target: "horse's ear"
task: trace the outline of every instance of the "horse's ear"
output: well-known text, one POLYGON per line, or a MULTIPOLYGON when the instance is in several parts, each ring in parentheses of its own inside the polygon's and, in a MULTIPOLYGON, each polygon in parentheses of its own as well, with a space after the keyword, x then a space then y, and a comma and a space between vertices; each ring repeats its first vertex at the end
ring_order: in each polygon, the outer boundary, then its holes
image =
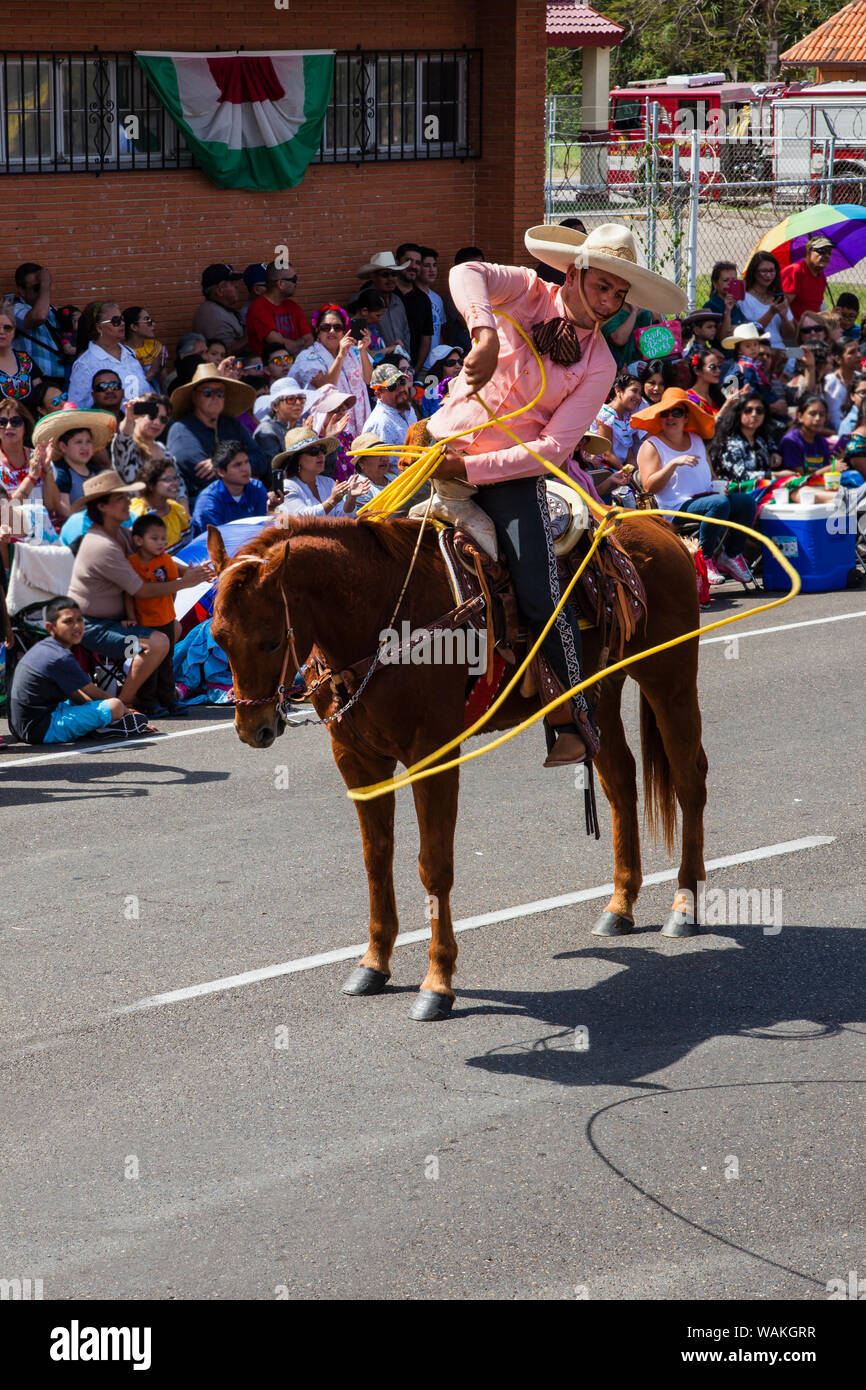
POLYGON ((262 581, 273 578, 279 575, 288 559, 290 544, 289 537, 273 545, 262 569, 261 574, 262 581))
POLYGON ((229 558, 221 534, 215 525, 209 524, 207 530, 207 550, 217 573, 220 574, 228 562, 229 558))

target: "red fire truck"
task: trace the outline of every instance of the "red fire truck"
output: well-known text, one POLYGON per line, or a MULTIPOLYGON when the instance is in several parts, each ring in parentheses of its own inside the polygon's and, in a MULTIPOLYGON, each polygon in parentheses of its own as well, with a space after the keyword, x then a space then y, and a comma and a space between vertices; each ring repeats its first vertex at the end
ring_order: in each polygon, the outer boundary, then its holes
POLYGON ((611 91, 607 180, 612 192, 630 198, 635 183, 646 183, 655 105, 658 135, 656 161, 661 182, 671 178, 674 146, 678 144, 685 179, 692 131, 700 132, 699 178, 705 186, 776 184, 776 200, 866 202, 866 83, 839 83, 816 86, 800 83, 752 84, 727 81, 724 72, 671 76, 663 83, 636 83, 611 91))

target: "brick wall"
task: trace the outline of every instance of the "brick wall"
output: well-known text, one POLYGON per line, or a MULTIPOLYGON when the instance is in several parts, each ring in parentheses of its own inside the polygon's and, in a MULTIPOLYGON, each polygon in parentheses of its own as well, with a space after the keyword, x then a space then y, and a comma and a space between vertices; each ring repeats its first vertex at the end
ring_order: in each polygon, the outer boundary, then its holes
POLYGON ((39 39, 23 11, 3 27, 5 49, 151 48, 184 49, 307 47, 481 47, 484 53, 483 156, 477 161, 394 162, 387 165, 312 165, 298 188, 273 194, 219 189, 197 171, 5 176, 0 180, 0 282, 11 287, 11 272, 21 259, 41 261, 52 269, 54 304, 111 296, 122 304, 145 303, 157 320, 157 334, 171 346, 188 325, 200 296, 198 280, 203 265, 225 259, 241 270, 249 261, 271 259, 275 246, 286 243, 299 274, 298 300, 308 312, 326 297, 344 301, 358 284, 354 272, 370 253, 412 238, 438 248, 445 270, 458 246, 478 242, 491 260, 525 260, 523 229, 543 218, 543 109, 546 7, 537 0, 424 0, 405 13, 377 0, 364 5, 337 0, 328 6, 326 33, 314 17, 319 8, 292 0, 289 11, 278 11, 264 0, 234 0, 222 7, 224 22, 208 9, 208 33, 203 33, 200 7, 133 0, 51 0, 40 5, 39 39))

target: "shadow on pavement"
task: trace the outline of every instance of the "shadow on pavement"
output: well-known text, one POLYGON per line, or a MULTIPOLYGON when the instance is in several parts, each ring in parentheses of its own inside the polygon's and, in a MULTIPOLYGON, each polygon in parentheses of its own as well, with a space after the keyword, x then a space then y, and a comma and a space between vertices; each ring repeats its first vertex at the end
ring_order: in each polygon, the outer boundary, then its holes
POLYGON ((3 805, 7 807, 53 804, 68 802, 80 803, 94 799, 147 797, 155 787, 170 784, 188 786, 224 781, 230 776, 229 771, 207 770, 191 770, 170 764, 132 762, 118 757, 99 761, 65 762, 58 764, 36 764, 31 768, 23 765, 9 770, 2 782, 3 805), (110 779, 126 776, 124 783, 112 785, 110 779))
POLYGON ((716 927, 710 934, 736 944, 734 949, 680 951, 672 941, 662 951, 635 946, 590 947, 556 957, 576 962, 575 978, 581 961, 607 961, 623 968, 609 978, 587 987, 549 993, 460 990, 455 1018, 476 1013, 510 1014, 519 1017, 521 1039, 466 1060, 468 1065, 494 1073, 518 1075, 568 1086, 652 1086, 642 1079, 666 1069, 706 1041, 719 1037, 767 1037, 791 1043, 835 1035, 866 1020, 866 944, 863 933, 853 929, 787 925, 776 935, 764 935, 761 927, 716 927), (538 1037, 526 1039, 525 1020, 542 1025, 538 1037), (814 1026, 784 1030, 778 1026, 796 1020, 810 1020, 814 1026))

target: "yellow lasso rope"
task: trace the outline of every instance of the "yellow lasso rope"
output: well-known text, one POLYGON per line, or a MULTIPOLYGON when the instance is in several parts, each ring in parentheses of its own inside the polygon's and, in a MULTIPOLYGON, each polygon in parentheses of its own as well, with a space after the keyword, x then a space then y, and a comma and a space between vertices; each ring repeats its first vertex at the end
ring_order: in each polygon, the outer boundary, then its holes
MULTIPOLYGON (((391 488, 396 490, 387 500, 389 511, 402 504, 434 473, 445 444, 465 433, 497 425, 548 471, 575 490, 594 513, 602 519, 584 559, 566 587, 556 607, 530 650, 498 697, 474 724, 397 776, 366 787, 347 790, 351 800, 367 801, 460 765, 492 751, 543 718, 566 701, 612 673, 706 633, 787 603, 801 590, 799 574, 771 540, 751 528, 722 518, 702 517, 702 521, 751 536, 768 549, 791 580, 791 590, 782 597, 749 610, 720 619, 624 659, 583 680, 492 741, 448 761, 437 761, 486 725, 508 697, 541 646, 604 535, 614 527, 619 518, 666 517, 695 520, 695 514, 671 510, 637 511, 621 507, 603 508, 569 475, 548 462, 503 423, 531 408, 546 390, 546 375, 543 362, 528 334, 506 314, 499 314, 515 328, 528 345, 540 368, 541 384, 536 396, 526 406, 497 418, 480 396, 476 397, 490 416, 486 423, 449 436, 428 450, 410 446, 400 452, 418 452, 419 456, 394 483, 388 485, 375 500, 378 513, 391 488), (396 489, 395 483, 406 482, 405 474, 411 474, 411 486, 396 489), (397 495, 401 500, 398 505, 391 499, 397 495)), ((357 451, 361 454, 393 454, 394 447, 357 451)))

